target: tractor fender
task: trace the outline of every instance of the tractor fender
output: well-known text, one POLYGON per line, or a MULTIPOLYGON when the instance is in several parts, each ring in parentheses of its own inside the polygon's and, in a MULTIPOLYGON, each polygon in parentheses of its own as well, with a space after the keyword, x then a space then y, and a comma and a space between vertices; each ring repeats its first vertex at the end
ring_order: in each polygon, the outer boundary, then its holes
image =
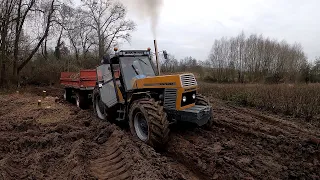
POLYGON ((128 108, 129 106, 128 110, 130 108, 132 104, 135 100, 145 98, 149 98, 151 99, 152 97, 150 92, 135 92, 135 94, 134 92, 128 100, 128 108))

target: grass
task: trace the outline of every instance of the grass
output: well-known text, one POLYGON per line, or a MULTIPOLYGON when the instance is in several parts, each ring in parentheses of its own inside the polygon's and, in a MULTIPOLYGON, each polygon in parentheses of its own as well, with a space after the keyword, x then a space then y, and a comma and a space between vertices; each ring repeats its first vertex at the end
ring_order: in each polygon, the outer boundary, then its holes
POLYGON ((303 117, 307 120, 311 120, 320 115, 320 84, 276 84, 272 85, 262 84, 223 84, 201 83, 200 88, 201 93, 211 97, 233 102, 243 106, 247 106, 256 107, 256 108, 270 110, 276 113, 282 113, 286 115, 290 115, 296 117, 303 117))

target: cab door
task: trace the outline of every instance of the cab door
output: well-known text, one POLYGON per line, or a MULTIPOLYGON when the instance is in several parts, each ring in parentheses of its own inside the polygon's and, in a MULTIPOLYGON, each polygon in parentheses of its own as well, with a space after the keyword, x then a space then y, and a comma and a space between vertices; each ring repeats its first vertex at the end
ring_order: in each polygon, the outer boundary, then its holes
POLYGON ((118 102, 115 85, 113 78, 112 72, 111 71, 110 64, 103 64, 97 68, 97 80, 101 98, 102 102, 109 108, 117 104, 118 102))

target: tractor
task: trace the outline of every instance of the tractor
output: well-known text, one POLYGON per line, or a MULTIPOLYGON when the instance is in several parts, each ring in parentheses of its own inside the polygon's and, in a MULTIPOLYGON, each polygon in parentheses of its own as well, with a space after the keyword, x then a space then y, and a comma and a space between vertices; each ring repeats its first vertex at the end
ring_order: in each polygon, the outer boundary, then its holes
POLYGON ((211 106, 204 96, 198 94, 198 86, 194 75, 190 73, 175 75, 168 75, 160 76, 157 71, 150 52, 150 47, 146 50, 124 50, 118 51, 115 47, 115 53, 104 57, 100 66, 97 67, 96 72, 97 81, 92 95, 94 112, 99 119, 125 122, 128 121, 131 133, 142 141, 155 148, 161 148, 165 146, 169 139, 169 134, 171 125, 181 122, 185 122, 199 126, 211 126, 213 119, 211 106))

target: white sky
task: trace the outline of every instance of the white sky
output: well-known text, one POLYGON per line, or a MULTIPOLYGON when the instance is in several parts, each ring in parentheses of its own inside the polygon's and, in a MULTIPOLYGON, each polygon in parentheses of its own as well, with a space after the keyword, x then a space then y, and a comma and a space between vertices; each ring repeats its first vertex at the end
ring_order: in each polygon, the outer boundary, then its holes
MULTIPOLYGON (((157 37, 159 50, 166 50, 177 58, 180 59, 186 56, 192 56, 200 60, 204 60, 207 58, 212 45, 215 39, 219 39, 224 36, 229 37, 238 35, 243 30, 247 36, 252 33, 261 34, 280 41, 284 39, 290 43, 298 42, 302 44, 309 60, 313 60, 316 56, 320 56, 320 25, 320 14, 319 9, 320 5, 320 1, 316 0, 237 0, 164 0, 159 20, 157 31, 157 37)), ((153 36, 148 19, 143 19, 133 10, 133 6, 128 6, 128 17, 137 23, 137 30, 132 35, 131 44, 125 43, 119 49, 145 49, 148 47, 153 47, 153 36)))

